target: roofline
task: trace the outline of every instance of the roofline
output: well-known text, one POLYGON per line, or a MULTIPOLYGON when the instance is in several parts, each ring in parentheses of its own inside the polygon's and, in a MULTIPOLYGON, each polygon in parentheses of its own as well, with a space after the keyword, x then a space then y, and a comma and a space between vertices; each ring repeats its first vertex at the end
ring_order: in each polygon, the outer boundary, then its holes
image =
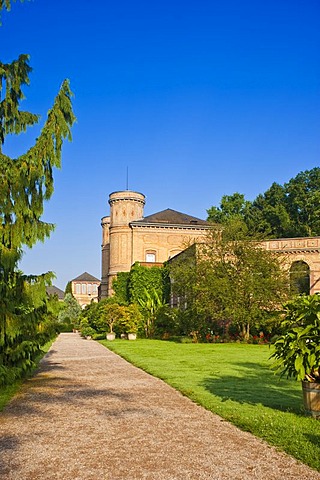
POLYGON ((185 223, 172 223, 158 222, 160 223, 154 222, 149 222, 151 223, 141 221, 137 220, 139 221, 134 221, 129 223, 130 226, 137 227, 154 227, 165 228, 167 227, 195 229, 210 229, 212 225, 200 224, 196 223, 192 224, 188 223, 184 224, 185 223))

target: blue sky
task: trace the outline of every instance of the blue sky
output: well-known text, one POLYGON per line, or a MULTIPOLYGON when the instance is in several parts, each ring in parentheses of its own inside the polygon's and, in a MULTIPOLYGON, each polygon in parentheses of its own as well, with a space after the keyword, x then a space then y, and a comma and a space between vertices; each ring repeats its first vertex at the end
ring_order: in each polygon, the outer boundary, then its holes
MULTIPOLYGON (((147 198, 145 216, 169 207, 204 219, 211 205, 218 206, 222 195, 238 191, 251 201, 275 181, 283 184, 301 171, 319 166, 320 138, 320 6, 319 0, 205 0, 119 1, 99 0, 91 3, 78 0, 34 0, 22 4, 14 4, 10 13, 3 12, 0 30, 1 62, 9 62, 22 53, 30 54, 33 70, 22 108, 41 114, 43 120, 64 77, 70 79, 77 122, 73 129, 73 143, 63 145, 63 170, 55 172, 55 193, 46 206, 44 220, 56 223, 56 229, 49 240, 25 253, 21 268, 27 273, 41 273, 52 269, 58 275, 55 284, 64 289, 67 281, 86 271, 100 278, 101 217, 109 213, 108 193, 126 188, 126 172, 129 168, 129 188, 144 193, 147 198)), ((9 138, 3 152, 16 157, 30 146, 39 133, 38 127, 16 138, 9 138)))

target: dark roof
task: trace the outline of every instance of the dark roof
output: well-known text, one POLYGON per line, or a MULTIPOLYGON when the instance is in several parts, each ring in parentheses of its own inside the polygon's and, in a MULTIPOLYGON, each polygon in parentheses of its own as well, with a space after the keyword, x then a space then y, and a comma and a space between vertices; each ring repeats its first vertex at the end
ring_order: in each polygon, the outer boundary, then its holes
POLYGON ((133 224, 157 224, 186 225, 204 225, 208 226, 210 224, 206 221, 171 209, 167 209, 162 211, 161 211, 151 215, 147 216, 142 219, 137 221, 131 222, 133 224))
POLYGON ((97 278, 86 272, 85 272, 80 275, 72 280, 71 280, 72 282, 77 281, 84 281, 95 282, 99 282, 101 281, 97 278))
POLYGON ((63 300, 64 298, 64 291, 55 286, 47 286, 46 289, 47 294, 50 295, 57 295, 57 296, 59 300, 63 300))

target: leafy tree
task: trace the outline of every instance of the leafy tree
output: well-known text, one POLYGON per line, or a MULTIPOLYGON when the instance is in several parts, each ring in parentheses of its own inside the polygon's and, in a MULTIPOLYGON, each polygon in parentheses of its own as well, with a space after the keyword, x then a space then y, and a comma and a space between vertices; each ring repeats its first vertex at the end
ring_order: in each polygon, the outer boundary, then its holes
POLYGON ((116 324, 126 315, 125 306, 121 306, 116 303, 112 303, 103 301, 102 306, 101 304, 99 308, 100 314, 100 321, 108 328, 107 330, 111 333, 113 333, 113 329, 116 324))
POLYGON ((292 220, 288 212, 287 207, 286 188, 276 183, 273 183, 269 189, 263 194, 258 195, 247 210, 245 220, 250 231, 258 232, 264 235, 264 237, 280 238, 288 236, 292 230, 291 226, 292 220))
POLYGON ((231 195, 224 195, 221 200, 220 207, 213 206, 207 210, 208 216, 207 220, 216 223, 222 224, 232 219, 238 218, 243 219, 250 204, 250 202, 245 200, 244 195, 237 192, 231 195))
POLYGON ((259 194, 253 202, 245 201, 242 194, 236 193, 230 196, 223 196, 219 207, 211 207, 208 211, 208 220, 220 224, 226 224, 229 220, 240 219, 246 223, 250 235, 256 236, 258 232, 262 237, 281 238, 300 236, 320 236, 320 167, 316 167, 311 170, 303 171, 283 185, 274 182, 264 194, 259 194))
POLYGON ((315 236, 320 235, 320 167, 315 167, 314 169, 301 172, 295 177, 285 184, 285 188, 287 197, 287 210, 292 222, 290 233, 290 236, 315 236))
POLYGON ((240 233, 236 235, 233 229, 230 234, 231 223, 222 231, 213 228, 208 234, 206 241, 203 245, 198 245, 194 251, 195 255, 186 267, 181 263, 178 267, 178 276, 173 262, 171 274, 173 279, 173 292, 180 297, 180 301, 185 309, 190 303, 194 317, 194 327, 203 330, 206 325, 209 332, 214 321, 227 321, 237 326, 239 333, 245 340, 249 340, 250 330, 253 326, 265 324, 271 315, 276 315, 279 307, 288 294, 288 283, 287 276, 279 259, 272 253, 260 247, 258 243, 240 233), (184 267, 186 274, 184 282, 184 267))
POLYGON ((126 334, 131 333, 136 334, 141 326, 143 321, 143 317, 138 305, 132 304, 128 306, 123 306, 123 316, 119 320, 118 325, 121 332, 126 334))

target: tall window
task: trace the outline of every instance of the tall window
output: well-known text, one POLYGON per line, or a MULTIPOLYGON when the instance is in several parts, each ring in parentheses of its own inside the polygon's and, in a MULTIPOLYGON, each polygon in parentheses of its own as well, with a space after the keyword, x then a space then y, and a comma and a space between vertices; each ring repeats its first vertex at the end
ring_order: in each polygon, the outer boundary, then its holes
POLYGON ((87 286, 87 293, 90 295, 92 292, 92 286, 93 285, 89 284, 87 286))
POLYGON ((86 294, 86 289, 87 291, 86 287, 86 284, 82 284, 82 294, 86 294))
POLYGON ((77 283, 76 286, 76 294, 81 294, 81 284, 77 283))

